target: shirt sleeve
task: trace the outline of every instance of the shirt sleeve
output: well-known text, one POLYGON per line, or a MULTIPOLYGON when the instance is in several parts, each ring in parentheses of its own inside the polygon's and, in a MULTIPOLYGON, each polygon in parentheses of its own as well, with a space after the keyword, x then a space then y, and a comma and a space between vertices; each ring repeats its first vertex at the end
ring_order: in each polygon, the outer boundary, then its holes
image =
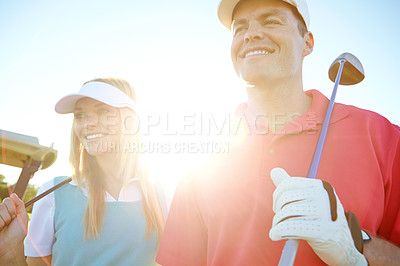
POLYGON ((398 245, 400 244, 400 130, 398 126, 393 125, 393 129, 390 133, 390 137, 386 138, 390 141, 387 141, 384 148, 387 152, 387 156, 385 160, 383 160, 385 165, 383 174, 385 177, 385 207, 382 222, 378 233, 389 241, 398 245))
POLYGON ((155 187, 159 197, 165 215, 167 215, 171 206, 174 193, 176 186, 172 185, 167 185, 166 183, 162 182, 157 182, 155 187))
POLYGON ((183 178, 177 187, 171 206, 167 219, 166 225, 164 230, 156 260, 160 264, 165 266, 174 265, 174 266, 185 265, 197 266, 198 265, 206 265, 207 249, 207 230, 200 211, 198 199, 194 184, 190 178, 183 178))
MULTIPOLYGON (((52 192, 43 198, 34 203, 34 204, 30 221, 27 236, 24 243, 25 247, 25 256, 32 257, 38 257, 47 256, 52 254, 52 248, 54 241, 54 220, 55 202, 54 193, 52 192)), ((42 185, 38 191, 38 195, 42 193, 48 189, 54 186, 54 179, 42 185)))

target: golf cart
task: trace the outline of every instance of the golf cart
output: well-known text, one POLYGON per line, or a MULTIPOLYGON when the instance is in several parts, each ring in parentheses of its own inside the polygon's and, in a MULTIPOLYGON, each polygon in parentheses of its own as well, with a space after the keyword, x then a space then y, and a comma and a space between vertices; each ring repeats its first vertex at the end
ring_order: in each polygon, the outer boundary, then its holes
POLYGON ((7 131, 3 130, 0 130, 0 163, 3 164, 12 166, 22 168, 21 173, 13 190, 22 200, 29 181, 38 170, 48 168, 56 161, 57 155, 57 151, 50 147, 43 146, 39 144, 38 138, 7 131))

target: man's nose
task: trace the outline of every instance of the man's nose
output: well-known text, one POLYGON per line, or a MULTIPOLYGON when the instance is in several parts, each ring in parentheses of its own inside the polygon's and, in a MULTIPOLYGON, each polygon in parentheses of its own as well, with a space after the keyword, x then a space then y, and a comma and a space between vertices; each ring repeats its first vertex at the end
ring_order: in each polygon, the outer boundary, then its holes
POLYGON ((244 36, 244 41, 247 43, 256 40, 262 40, 264 37, 264 33, 260 24, 256 22, 251 22, 244 36))

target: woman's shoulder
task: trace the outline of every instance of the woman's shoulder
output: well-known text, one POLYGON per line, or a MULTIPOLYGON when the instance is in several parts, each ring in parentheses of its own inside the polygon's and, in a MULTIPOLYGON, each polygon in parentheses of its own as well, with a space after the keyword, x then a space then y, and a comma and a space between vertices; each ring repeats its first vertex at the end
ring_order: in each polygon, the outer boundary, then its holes
POLYGON ((42 193, 60 183, 70 177, 68 176, 56 176, 58 177, 54 177, 54 178, 47 181, 41 185, 38 191, 38 194, 42 193))
MULTIPOLYGON (((53 179, 53 186, 58 184, 70 178, 70 176, 58 176, 54 178, 53 179)), ((71 181, 70 183, 74 184, 75 186, 75 183, 71 181)))

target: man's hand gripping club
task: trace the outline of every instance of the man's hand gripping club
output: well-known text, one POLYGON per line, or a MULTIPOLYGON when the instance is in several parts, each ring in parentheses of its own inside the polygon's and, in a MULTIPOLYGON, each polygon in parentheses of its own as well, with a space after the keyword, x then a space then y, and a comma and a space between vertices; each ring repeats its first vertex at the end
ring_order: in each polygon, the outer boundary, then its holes
POLYGON ((367 261, 363 255, 358 251, 354 243, 348 224, 343 207, 338 198, 332 186, 327 182, 316 179, 311 179, 300 177, 290 177, 282 168, 276 168, 271 171, 271 177, 274 183, 277 187, 273 194, 273 211, 276 213, 273 219, 273 224, 269 234, 270 238, 274 241, 285 239, 301 239, 306 240, 320 258, 326 263, 330 265, 368 265, 367 261))

